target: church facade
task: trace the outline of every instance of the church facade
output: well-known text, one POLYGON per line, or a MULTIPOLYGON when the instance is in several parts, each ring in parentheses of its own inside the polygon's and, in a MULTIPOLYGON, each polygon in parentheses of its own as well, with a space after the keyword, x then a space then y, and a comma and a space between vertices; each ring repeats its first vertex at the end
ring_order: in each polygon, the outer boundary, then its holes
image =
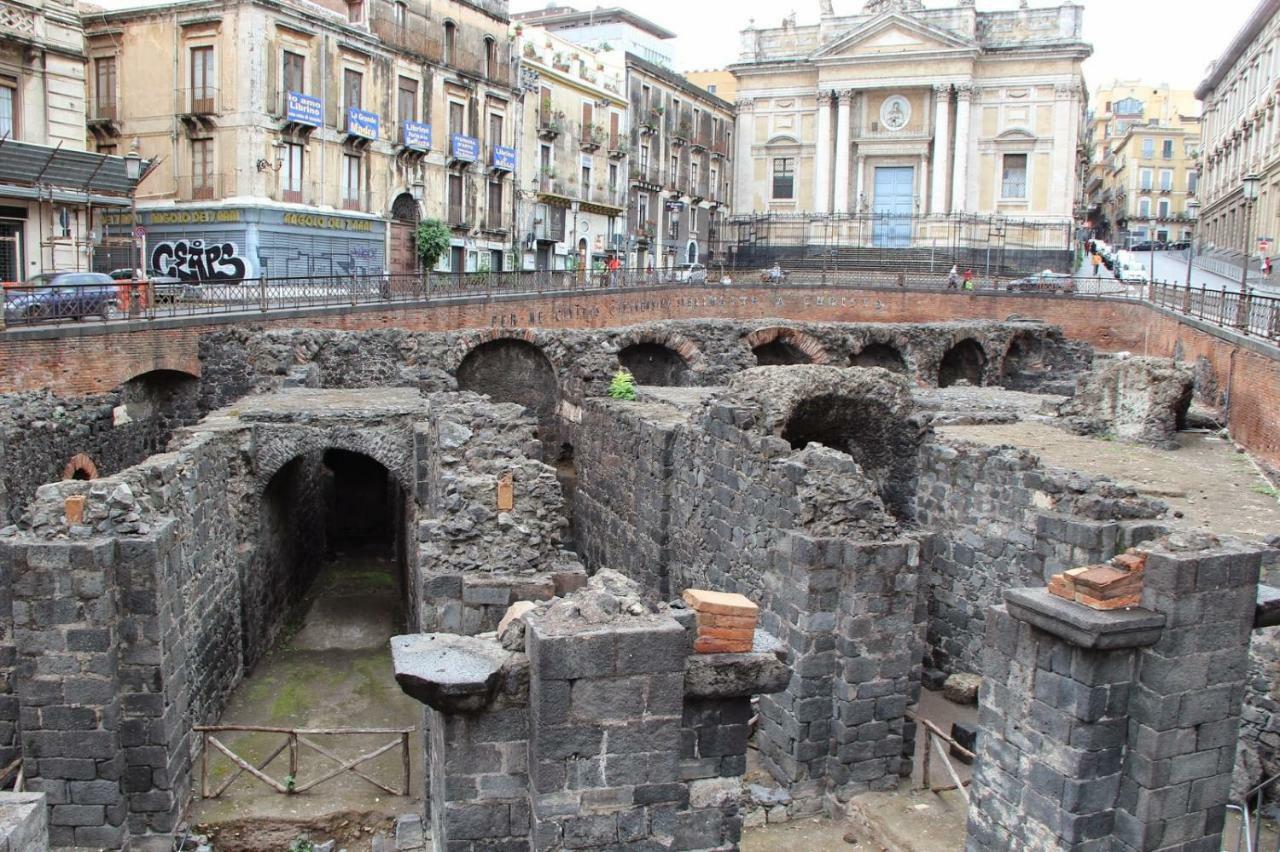
POLYGON ((1014 242, 1068 245, 1081 198, 1082 132, 1087 101, 1081 66, 1092 50, 1082 38, 1083 7, 1069 2, 1049 8, 980 12, 972 0, 961 0, 952 8, 928 9, 918 0, 867 0, 858 14, 836 15, 830 0, 821 0, 819 23, 799 26, 792 16, 770 30, 750 25, 743 31, 741 57, 730 69, 737 79, 737 212, 771 220, 822 221, 824 241, 893 247, 955 243, 958 222, 985 220, 1018 232, 1014 242))

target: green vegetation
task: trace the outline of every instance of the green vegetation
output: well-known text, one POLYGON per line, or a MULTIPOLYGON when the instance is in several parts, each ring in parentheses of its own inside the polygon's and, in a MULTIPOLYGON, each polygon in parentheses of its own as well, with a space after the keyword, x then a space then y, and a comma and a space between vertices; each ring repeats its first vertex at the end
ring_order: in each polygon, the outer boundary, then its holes
POLYGON ((633 375, 625 368, 620 368, 613 376, 608 389, 608 395, 612 398, 618 400, 632 401, 636 399, 635 382, 633 375))
POLYGON ((1257 493, 1280 501, 1280 488, 1267 484, 1260 484, 1254 486, 1253 490, 1257 493))
POLYGON ((449 249, 451 236, 448 226, 439 219, 428 219, 420 222, 415 233, 415 243, 418 254, 424 265, 428 270, 434 268, 439 261, 449 249))

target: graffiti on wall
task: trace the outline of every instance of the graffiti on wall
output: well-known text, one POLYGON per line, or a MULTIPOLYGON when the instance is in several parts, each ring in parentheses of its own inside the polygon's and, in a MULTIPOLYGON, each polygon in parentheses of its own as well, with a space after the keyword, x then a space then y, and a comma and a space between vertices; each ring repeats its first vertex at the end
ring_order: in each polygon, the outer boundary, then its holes
POLYGON ((245 258, 241 256, 235 243, 195 239, 158 243, 151 252, 151 268, 157 274, 175 277, 181 280, 198 282, 238 280, 242 279, 248 274, 248 266, 245 258))

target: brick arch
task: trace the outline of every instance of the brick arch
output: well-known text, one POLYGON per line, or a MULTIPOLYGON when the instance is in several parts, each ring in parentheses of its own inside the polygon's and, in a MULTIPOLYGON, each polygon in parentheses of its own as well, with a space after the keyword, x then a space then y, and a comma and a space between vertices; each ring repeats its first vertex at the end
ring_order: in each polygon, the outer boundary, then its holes
POLYGON ((64 468, 62 479, 67 480, 74 479, 77 472, 83 473, 85 479, 92 480, 99 478, 99 472, 95 462, 87 455, 83 453, 77 453, 71 457, 64 468))
POLYGON ((619 351, 627 347, 640 344, 651 344, 665 347, 675 352, 685 363, 690 371, 700 371, 704 368, 706 361, 705 355, 693 340, 672 331, 649 329, 639 329, 634 331, 629 331, 617 338, 616 343, 619 351))
POLYGON ((789 344, 808 356, 813 364, 821 365, 830 363, 831 357, 821 342, 812 336, 795 328, 784 326, 770 326, 754 330, 746 336, 745 341, 750 350, 778 341, 789 344))
POLYGON ((413 462, 412 453, 395 453, 393 444, 380 440, 378 430, 341 428, 321 429, 299 428, 281 432, 273 432, 270 440, 261 441, 254 459, 256 488, 258 495, 264 493, 272 478, 288 463, 301 456, 330 449, 344 450, 366 456, 381 464, 408 496, 414 494, 413 462))
POLYGON ((482 329, 463 332, 458 334, 449 350, 449 360, 448 369, 450 373, 455 373, 469 354, 483 344, 505 340, 511 340, 526 343, 538 349, 552 366, 562 384, 567 376, 565 359, 559 348, 559 341, 536 329, 525 328, 521 329, 482 329))

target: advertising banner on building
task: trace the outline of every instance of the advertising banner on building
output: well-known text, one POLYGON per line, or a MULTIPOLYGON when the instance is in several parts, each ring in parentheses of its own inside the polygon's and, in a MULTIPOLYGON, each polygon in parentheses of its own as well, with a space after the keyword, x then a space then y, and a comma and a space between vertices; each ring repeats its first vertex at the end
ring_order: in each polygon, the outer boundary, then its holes
POLYGON ((452 134, 450 153, 452 159, 459 161, 474 162, 478 161, 479 146, 477 138, 461 134, 452 134))
POLYGON ((512 172, 515 170, 516 160, 516 152, 515 148, 507 146, 496 145, 493 149, 492 156, 492 167, 496 170, 512 172))
POLYGON ((429 151, 432 146, 432 129, 431 125, 415 121, 406 120, 401 123, 403 136, 402 143, 406 148, 419 151, 429 151))
POLYGON ((352 135, 359 136, 367 139, 376 140, 380 134, 380 119, 377 114, 356 108, 348 108, 347 113, 347 132, 352 135))
POLYGON ((321 100, 317 97, 298 92, 288 91, 286 97, 286 121, 316 127, 322 126, 323 118, 323 108, 321 100))

